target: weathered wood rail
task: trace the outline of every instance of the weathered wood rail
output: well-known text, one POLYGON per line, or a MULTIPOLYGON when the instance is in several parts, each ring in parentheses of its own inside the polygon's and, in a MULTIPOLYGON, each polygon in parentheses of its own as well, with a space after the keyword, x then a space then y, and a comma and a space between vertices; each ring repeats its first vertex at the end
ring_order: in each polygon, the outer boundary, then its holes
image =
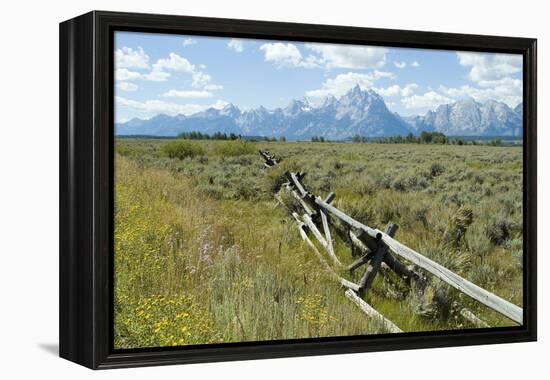
MULTIPOLYGON (((371 306, 362 298, 368 291, 381 267, 391 270, 408 283, 414 281, 421 292, 425 286, 425 278, 418 268, 435 276, 452 287, 519 324, 523 324, 523 309, 516 305, 478 286, 396 240, 394 236, 398 226, 390 222, 383 231, 368 226, 354 219, 333 205, 335 194, 331 193, 324 199, 309 192, 302 182, 306 174, 302 172, 285 172, 286 181, 280 190, 285 189, 296 199, 303 210, 303 215, 293 212, 301 237, 315 253, 331 276, 346 288, 345 296, 357 305, 366 315, 379 321, 390 332, 401 332, 402 330, 371 306), (362 253, 361 257, 349 265, 344 266, 336 254, 333 245, 333 240, 330 229, 331 222, 335 225, 345 226, 352 245, 362 253), (324 248, 333 265, 340 269, 344 268, 352 272, 366 264, 366 269, 359 282, 355 283, 338 275, 307 234, 308 230, 319 245, 324 248), (407 266, 398 259, 405 259, 413 265, 407 266)), ((461 308, 460 315, 478 327, 490 327, 487 323, 465 308, 461 308)), ((260 150, 266 169, 276 165, 280 162, 267 151, 260 150)), ((279 202, 284 203, 278 192, 275 197, 279 202)))

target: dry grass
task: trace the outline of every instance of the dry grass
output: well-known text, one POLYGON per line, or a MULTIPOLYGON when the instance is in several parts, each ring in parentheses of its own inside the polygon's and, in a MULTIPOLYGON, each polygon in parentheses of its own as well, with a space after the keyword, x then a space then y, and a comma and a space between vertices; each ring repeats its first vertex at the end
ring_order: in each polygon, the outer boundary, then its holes
MULTIPOLYGON (((205 155, 172 160, 162 154, 163 140, 118 140, 116 161, 115 248, 115 348, 126 348, 367 334, 381 332, 380 326, 369 320, 346 299, 299 237, 294 223, 282 207, 274 208, 273 192, 281 184, 280 175, 285 168, 302 170, 308 173, 304 181, 312 191, 320 195, 333 191, 337 194, 336 205, 372 227, 382 228, 389 220, 399 225, 398 240, 512 302, 521 305, 522 186, 521 149, 478 146, 453 146, 305 143, 252 143, 243 150, 220 148, 226 142, 193 141, 205 155), (264 170, 256 150, 265 147, 284 158, 281 167, 264 170)), ((366 300, 405 331, 420 331, 469 327, 452 308, 452 301, 459 301, 495 327, 512 323, 433 279, 422 297, 401 287, 399 280, 388 275, 378 277, 366 300)), ((345 263, 353 260, 345 242, 336 241, 336 251, 345 263)))

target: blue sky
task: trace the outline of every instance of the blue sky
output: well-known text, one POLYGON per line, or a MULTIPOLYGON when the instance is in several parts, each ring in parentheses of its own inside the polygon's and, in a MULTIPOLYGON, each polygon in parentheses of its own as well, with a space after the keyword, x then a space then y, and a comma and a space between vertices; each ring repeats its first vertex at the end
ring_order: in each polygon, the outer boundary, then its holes
POLYGON ((372 88, 382 96, 389 108, 403 116, 425 113, 441 104, 450 103, 464 97, 471 97, 481 102, 491 99, 504 102, 513 107, 522 101, 522 57, 517 55, 342 45, 316 44, 295 42, 139 33, 133 32, 115 32, 115 120, 121 123, 135 117, 149 118, 157 114, 191 114, 211 107, 220 108, 231 102, 243 110, 263 106, 269 109, 284 107, 293 99, 307 98, 312 104, 319 104, 328 96, 340 96, 357 84, 364 88, 372 88))

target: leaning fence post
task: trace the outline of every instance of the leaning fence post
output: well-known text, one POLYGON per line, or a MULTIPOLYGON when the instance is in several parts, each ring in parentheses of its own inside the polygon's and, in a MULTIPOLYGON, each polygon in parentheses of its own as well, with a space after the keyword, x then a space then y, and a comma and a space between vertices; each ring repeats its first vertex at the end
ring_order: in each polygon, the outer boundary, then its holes
POLYGON ((379 244, 360 281, 359 280, 360 290, 359 292, 362 297, 368 290, 368 289, 373 282, 376 275, 382 263, 384 257, 385 251, 385 247, 381 244, 379 244))
MULTIPOLYGON (((385 245, 381 242, 382 234, 376 235, 378 246, 366 270, 359 283, 360 287, 360 295, 364 296, 373 282, 376 275, 384 259, 386 253, 386 249, 385 245)), ((393 223, 388 223, 386 227, 384 232, 390 236, 392 236, 396 233, 398 226, 393 223)))

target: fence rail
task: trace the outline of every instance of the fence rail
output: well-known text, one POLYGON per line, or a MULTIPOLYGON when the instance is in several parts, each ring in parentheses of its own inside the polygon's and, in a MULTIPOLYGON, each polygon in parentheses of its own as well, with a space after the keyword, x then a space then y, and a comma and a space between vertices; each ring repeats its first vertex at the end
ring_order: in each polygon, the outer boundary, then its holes
MULTIPOLYGON (((276 195, 278 202, 283 203, 279 193, 284 190, 288 191, 298 202, 302 209, 303 215, 293 212, 301 237, 320 259, 324 266, 339 283, 346 288, 345 296, 358 306, 366 315, 381 322, 389 332, 401 332, 402 330, 377 311, 362 298, 369 290, 379 269, 383 267, 393 271, 409 283, 415 281, 420 292, 425 288, 425 278, 415 266, 435 276, 452 287, 519 324, 523 323, 523 309, 516 305, 490 292, 471 282, 396 240, 394 236, 398 226, 389 222, 384 232, 359 222, 331 204, 336 195, 332 192, 324 199, 309 192, 302 181, 305 176, 304 172, 284 172, 287 180, 276 195), (348 237, 352 245, 363 254, 360 258, 348 266, 344 266, 334 251, 330 226, 347 226, 348 237), (322 248, 323 247, 334 266, 348 269, 351 273, 366 264, 366 269, 358 284, 343 278, 335 272, 308 235, 308 230, 322 248), (407 266, 398 259, 405 259, 414 265, 407 266)), ((461 308, 460 315, 478 327, 488 327, 488 324, 466 308, 461 308)), ((279 164, 279 160, 266 151, 259 150, 267 169, 279 164)))

